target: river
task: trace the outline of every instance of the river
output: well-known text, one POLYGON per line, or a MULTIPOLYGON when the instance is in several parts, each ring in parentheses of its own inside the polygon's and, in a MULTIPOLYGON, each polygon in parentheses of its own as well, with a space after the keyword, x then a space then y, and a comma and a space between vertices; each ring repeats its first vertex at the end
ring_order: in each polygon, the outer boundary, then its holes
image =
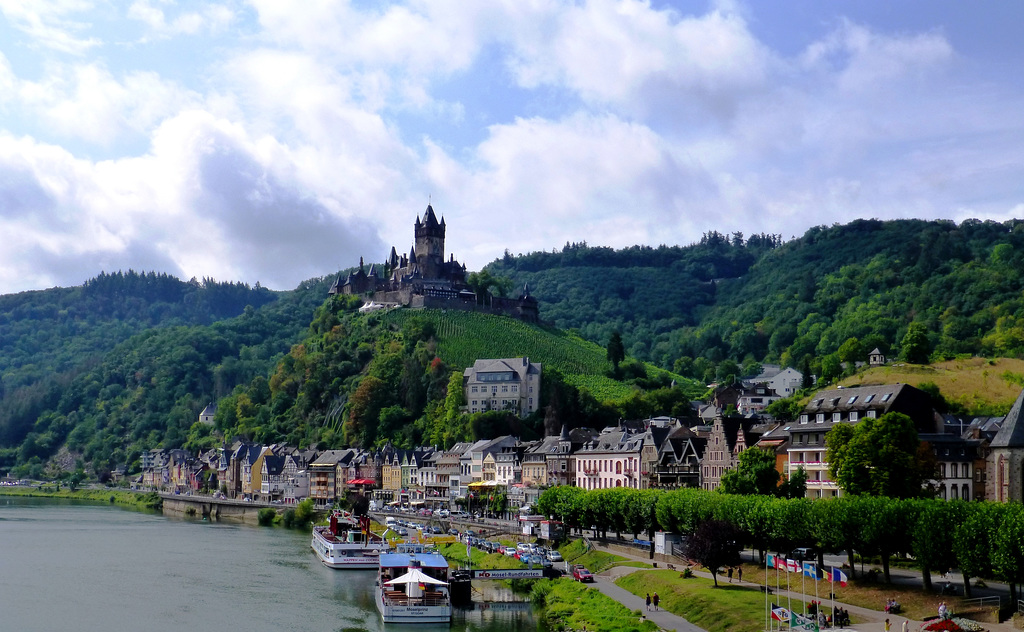
MULTIPOLYGON (((0 628, 7 630, 72 630, 79 632, 190 630, 263 632, 334 631, 345 632, 385 630, 373 602, 374 571, 336 571, 322 566, 310 549, 308 535, 290 530, 167 518, 162 515, 85 502, 0 496, 0 628)), ((451 631, 526 632, 539 629, 534 614, 529 608, 508 610, 500 606, 456 611, 451 631)), ((513 598, 505 589, 476 581, 486 600, 504 601, 513 598)))

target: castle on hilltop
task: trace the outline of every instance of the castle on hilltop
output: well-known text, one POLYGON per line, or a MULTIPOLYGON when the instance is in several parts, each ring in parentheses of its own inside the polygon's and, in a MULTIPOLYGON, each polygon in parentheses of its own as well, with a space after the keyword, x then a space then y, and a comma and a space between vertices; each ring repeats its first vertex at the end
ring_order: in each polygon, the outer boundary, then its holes
POLYGON ((483 289, 479 296, 467 282, 467 268, 451 255, 445 261, 445 238, 446 226, 444 218, 438 221, 432 208, 429 204, 421 220, 418 215, 414 225, 415 242, 408 255, 399 256, 393 246, 384 266, 371 264, 367 272, 361 257, 358 270, 350 273, 344 280, 339 276, 330 289, 329 295, 343 294, 364 296, 374 303, 385 305, 418 308, 459 309, 508 315, 530 322, 538 322, 538 304, 526 285, 518 298, 495 297, 483 289))

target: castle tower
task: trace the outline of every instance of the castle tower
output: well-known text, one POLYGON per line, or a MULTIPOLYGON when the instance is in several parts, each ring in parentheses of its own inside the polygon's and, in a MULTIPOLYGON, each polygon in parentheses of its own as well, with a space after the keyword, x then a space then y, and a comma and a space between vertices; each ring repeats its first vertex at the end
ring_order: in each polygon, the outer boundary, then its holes
POLYGON ((439 279, 442 275, 444 260, 444 246, 446 225, 443 219, 438 222, 431 205, 428 205, 422 221, 418 218, 414 226, 415 236, 415 244, 414 248, 417 262, 424 279, 439 279))

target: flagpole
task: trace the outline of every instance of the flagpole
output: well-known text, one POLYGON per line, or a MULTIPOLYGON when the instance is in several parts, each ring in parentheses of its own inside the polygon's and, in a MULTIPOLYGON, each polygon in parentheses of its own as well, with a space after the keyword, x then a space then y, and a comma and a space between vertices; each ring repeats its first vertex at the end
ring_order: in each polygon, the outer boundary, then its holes
POLYGON ((829 577, 830 581, 830 597, 832 606, 833 618, 833 627, 835 627, 835 621, 836 617, 835 610, 835 592, 834 588, 835 574, 835 568, 836 567, 832 566, 832 570, 829 577))
MULTIPOLYGON (((775 559, 776 581, 776 594, 779 594, 780 590, 779 565, 777 556, 775 559)), ((779 630, 781 631, 782 627, 782 621, 780 620, 779 630)), ((780 601, 781 604, 781 598, 780 601)))
MULTIPOLYGON (((820 601, 818 593, 818 589, 819 573, 815 563, 813 567, 814 569, 815 592, 816 610, 820 612, 820 601)), ((820 620, 820 615, 818 616, 819 620, 820 620)))
POLYGON ((791 621, 790 626, 792 629, 792 616, 791 595, 791 591, 790 578, 791 572, 788 557, 786 561, 787 567, 787 600, 788 608, 791 614, 791 621))
POLYGON ((806 598, 807 594, 806 589, 806 571, 803 560, 801 560, 800 568, 801 574, 801 591, 803 599, 802 598, 803 604, 804 616, 806 616, 808 610, 806 602, 806 598))
POLYGON ((773 626, 771 622, 770 609, 768 578, 768 558, 766 554, 765 559, 765 579, 764 583, 765 605, 765 614, 767 626, 765 626, 768 630, 772 630, 773 626))

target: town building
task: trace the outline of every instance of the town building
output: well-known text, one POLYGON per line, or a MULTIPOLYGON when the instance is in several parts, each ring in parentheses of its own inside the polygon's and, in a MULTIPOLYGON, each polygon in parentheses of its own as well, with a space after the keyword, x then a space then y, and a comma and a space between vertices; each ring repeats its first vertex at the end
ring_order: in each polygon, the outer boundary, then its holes
POLYGON ((991 441, 988 459, 988 478, 986 494, 987 499, 999 502, 1024 502, 1024 419, 1024 391, 1023 389, 1004 419, 999 430, 991 441))
POLYGON ((716 490, 720 485, 722 475, 727 471, 735 468, 739 462, 739 454, 756 443, 766 427, 756 418, 724 417, 720 415, 715 418, 704 451, 704 456, 701 466, 701 488, 708 490, 716 490))
POLYGON ((854 424, 865 418, 878 418, 890 412, 900 412, 911 418, 919 433, 936 432, 939 426, 929 394, 907 384, 890 384, 839 388, 821 391, 814 396, 795 422, 787 426, 790 437, 787 476, 798 467, 803 467, 807 474, 807 496, 814 498, 840 496, 840 488, 830 477, 826 453, 825 436, 833 426, 840 423, 854 424))
POLYGON ((491 410, 503 410, 512 412, 520 417, 524 417, 536 411, 539 407, 540 391, 541 365, 524 358, 486 359, 476 360, 472 367, 465 369, 463 376, 463 385, 466 401, 466 412, 473 413, 491 410))

